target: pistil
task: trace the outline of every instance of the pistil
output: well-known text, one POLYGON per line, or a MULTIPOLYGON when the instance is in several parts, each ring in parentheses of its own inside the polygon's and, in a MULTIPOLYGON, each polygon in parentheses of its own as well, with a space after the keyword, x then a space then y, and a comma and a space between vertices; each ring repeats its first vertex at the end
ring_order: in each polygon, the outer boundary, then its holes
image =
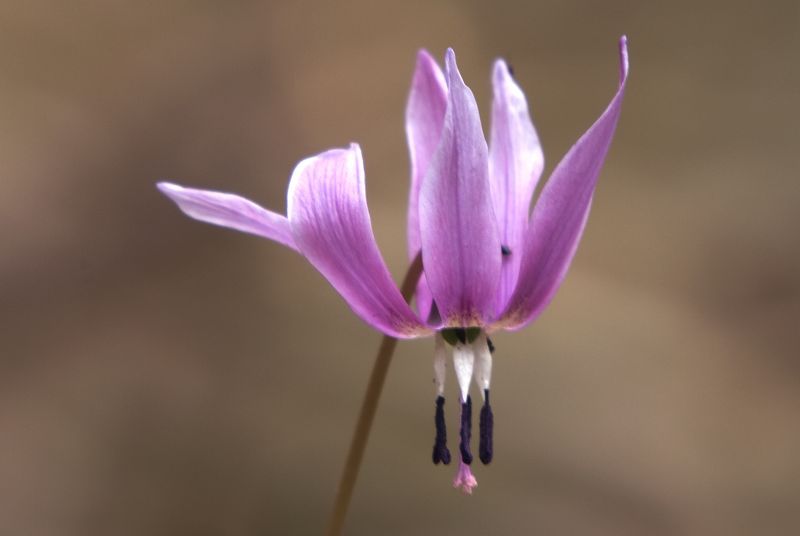
POLYGON ((465 494, 471 494, 474 488, 478 485, 476 479, 472 473, 469 465, 465 464, 463 461, 459 463, 459 468, 453 483, 454 487, 461 490, 465 494))

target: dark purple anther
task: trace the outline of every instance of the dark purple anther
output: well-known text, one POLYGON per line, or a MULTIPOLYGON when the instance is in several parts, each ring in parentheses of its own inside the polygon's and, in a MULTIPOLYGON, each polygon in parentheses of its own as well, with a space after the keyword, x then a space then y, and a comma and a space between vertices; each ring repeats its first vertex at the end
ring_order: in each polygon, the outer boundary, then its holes
POLYGON ((459 446, 462 460, 466 465, 470 465, 472 463, 473 457, 470 450, 472 405, 471 404, 471 397, 467 395, 467 401, 461 405, 460 445, 459 446))
POLYGON ((490 352, 491 353, 493 354, 495 351, 495 347, 493 343, 490 338, 487 337, 487 345, 490 352))
POLYGON ((492 461, 493 455, 493 414, 490 406, 489 395, 489 391, 487 388, 484 392, 485 397, 483 406, 480 413, 479 424, 479 457, 483 464, 488 464, 492 461))
POLYGON ((448 466, 451 460, 451 456, 446 444, 447 440, 446 435, 446 427, 443 407, 444 409, 445 398, 439 395, 436 400, 435 423, 436 430, 435 441, 432 457, 434 464, 442 463, 448 466))
POLYGON ((501 245, 501 252, 502 256, 507 256, 511 255, 511 249, 506 245, 501 245))

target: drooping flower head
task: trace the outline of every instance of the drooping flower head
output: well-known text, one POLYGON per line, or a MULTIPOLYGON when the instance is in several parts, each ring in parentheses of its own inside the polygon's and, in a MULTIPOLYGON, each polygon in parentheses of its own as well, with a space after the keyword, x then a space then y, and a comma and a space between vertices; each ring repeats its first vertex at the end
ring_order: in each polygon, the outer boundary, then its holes
POLYGON ((485 141, 475 98, 461 77, 452 48, 446 52, 444 72, 426 51, 419 52, 406 112, 406 126, 411 158, 411 183, 408 214, 408 251, 411 259, 421 254, 424 271, 416 290, 416 312, 406 303, 391 277, 374 238, 366 200, 363 163, 359 145, 329 150, 301 161, 290 176, 286 217, 232 194, 186 188, 164 181, 157 186, 192 218, 269 238, 302 254, 320 271, 362 320, 385 334, 399 339, 434 335, 434 376, 437 389, 433 462, 450 464, 444 415, 444 385, 447 356, 451 355, 460 393, 459 469, 453 485, 469 494, 477 483, 471 472, 472 399, 468 389, 474 379, 483 401, 479 417, 479 457, 485 465, 493 459, 493 415, 489 401, 493 347, 489 335, 498 329, 517 330, 532 322, 548 305, 566 274, 586 223, 597 179, 612 139, 621 110, 628 70, 627 40, 620 38, 620 72, 618 89, 607 108, 555 167, 529 216, 530 202, 544 166, 544 158, 525 97, 504 60, 496 60, 492 75, 493 95, 490 142, 485 141))

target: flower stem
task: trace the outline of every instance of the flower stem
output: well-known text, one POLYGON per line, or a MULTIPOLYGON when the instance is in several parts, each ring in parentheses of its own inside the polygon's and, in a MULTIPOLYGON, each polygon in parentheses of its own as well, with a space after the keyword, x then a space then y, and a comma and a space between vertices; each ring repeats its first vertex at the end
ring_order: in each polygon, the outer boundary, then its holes
MULTIPOLYGON (((350 502, 384 383, 397 342, 394 337, 384 336, 377 353, 348 453, 342 475, 338 486, 333 509, 328 526, 327 535, 332 536, 339 536, 342 532, 350 502)), ((417 254, 410 266, 404 278, 401 288, 401 293, 406 301, 410 301, 422 272, 422 261, 421 254, 417 254)))

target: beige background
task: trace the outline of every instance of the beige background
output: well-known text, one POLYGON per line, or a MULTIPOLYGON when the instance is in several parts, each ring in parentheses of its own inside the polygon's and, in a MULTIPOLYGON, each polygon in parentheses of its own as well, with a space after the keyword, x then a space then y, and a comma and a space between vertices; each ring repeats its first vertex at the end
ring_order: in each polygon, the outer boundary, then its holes
MULTIPOLYGON (((485 116, 489 107, 489 68, 494 56, 509 57, 531 103, 550 169, 611 99, 617 76, 616 39, 629 34, 632 72, 620 128, 602 175, 587 233, 566 283, 548 311, 530 329, 498 336, 494 381, 496 462, 475 470, 481 486, 467 499, 449 487, 453 469, 431 466, 433 399, 430 340, 402 343, 393 363, 349 519, 349 534, 784 535, 800 533, 800 335, 798 120, 800 16, 796 2, 284 2, 3 2, 0 11, 0 533, 11 535, 125 535, 310 534, 322 531, 379 335, 358 320, 325 281, 302 258, 278 245, 188 220, 154 190, 158 178, 240 193, 281 212, 292 166, 304 156, 356 140, 364 147, 370 208, 380 246, 397 280, 403 273, 408 166, 402 115, 417 48, 425 46, 439 57, 452 44, 485 116)), ((455 444, 456 413, 450 405, 451 445, 455 444)))

